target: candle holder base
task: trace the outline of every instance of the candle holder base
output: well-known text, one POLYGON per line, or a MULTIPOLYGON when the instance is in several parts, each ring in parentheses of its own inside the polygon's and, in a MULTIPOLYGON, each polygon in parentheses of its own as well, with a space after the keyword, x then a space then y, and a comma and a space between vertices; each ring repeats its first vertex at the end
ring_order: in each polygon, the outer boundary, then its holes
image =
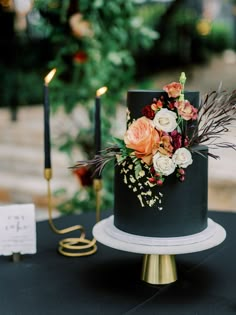
POLYGON ((48 195, 48 213, 49 217, 48 221, 51 228, 54 233, 62 235, 72 232, 77 231, 81 232, 80 237, 74 238, 67 238, 59 241, 58 252, 65 256, 74 257, 78 257, 92 255, 97 251, 97 247, 95 237, 91 240, 86 239, 84 227, 80 225, 77 225, 62 229, 57 229, 53 222, 52 215, 52 208, 51 195, 50 180, 52 176, 51 169, 45 169, 44 176, 47 181, 48 195))
POLYGON ((93 186, 95 194, 96 206, 96 223, 100 221, 100 216, 101 200, 101 195, 102 185, 102 181, 99 177, 99 179, 94 179, 93 182, 93 186))
POLYGON ((97 250, 96 239, 90 240, 83 238, 67 238, 60 241, 58 249, 59 253, 65 256, 76 257, 84 256, 88 256, 94 254, 97 250))

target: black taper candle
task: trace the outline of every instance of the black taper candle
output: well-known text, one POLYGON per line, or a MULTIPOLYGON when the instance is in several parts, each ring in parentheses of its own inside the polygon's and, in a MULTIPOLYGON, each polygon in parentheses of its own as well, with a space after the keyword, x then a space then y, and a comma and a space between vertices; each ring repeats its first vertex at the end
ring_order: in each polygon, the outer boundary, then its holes
POLYGON ((56 70, 54 67, 48 74, 44 79, 44 149, 45 159, 45 163, 44 165, 45 169, 51 169, 51 152, 50 133, 50 111, 49 94, 49 90, 48 86, 56 72, 56 70))
POLYGON ((96 96, 95 103, 95 154, 98 155, 100 154, 101 148, 101 116, 100 112, 101 110, 100 97, 98 96, 96 96))
MULTIPOLYGON (((95 155, 100 155, 101 153, 102 134, 101 131, 101 103, 100 96, 107 92, 107 87, 103 86, 105 87, 102 87, 96 91, 95 106, 95 128, 94 132, 95 150, 95 155)), ((96 172, 95 178, 97 179, 101 179, 101 174, 97 173, 96 172)))
MULTIPOLYGON (((101 112, 101 108, 100 97, 98 96, 96 96, 95 101, 95 128, 94 132, 95 150, 95 155, 99 155, 101 150, 101 112)), ((101 179, 101 174, 97 173, 96 173, 94 177, 94 178, 99 179, 101 179)))
POLYGON ((51 152, 50 133, 50 113, 49 94, 48 85, 46 84, 44 84, 44 152, 45 156, 44 167, 45 169, 50 168, 51 168, 51 152))

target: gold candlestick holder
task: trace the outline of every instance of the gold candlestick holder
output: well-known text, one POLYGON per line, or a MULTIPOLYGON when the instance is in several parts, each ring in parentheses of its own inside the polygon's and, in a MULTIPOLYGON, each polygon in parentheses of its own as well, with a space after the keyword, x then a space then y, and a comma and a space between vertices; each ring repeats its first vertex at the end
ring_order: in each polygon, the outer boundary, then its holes
POLYGON ((91 240, 86 239, 85 230, 82 225, 76 225, 62 229, 57 229, 53 221, 52 214, 51 188, 50 183, 52 176, 52 172, 51 168, 46 168, 44 171, 44 176, 47 182, 48 207, 49 224, 53 232, 57 234, 63 235, 72 232, 76 231, 80 231, 80 237, 75 237, 62 239, 59 243, 58 249, 59 253, 65 256, 74 257, 86 256, 94 254, 97 250, 97 247, 95 237, 91 240))
POLYGON ((101 196, 102 184, 102 180, 99 178, 97 178, 93 180, 93 185, 95 194, 96 206, 96 222, 97 224, 100 220, 100 216, 101 200, 101 196))

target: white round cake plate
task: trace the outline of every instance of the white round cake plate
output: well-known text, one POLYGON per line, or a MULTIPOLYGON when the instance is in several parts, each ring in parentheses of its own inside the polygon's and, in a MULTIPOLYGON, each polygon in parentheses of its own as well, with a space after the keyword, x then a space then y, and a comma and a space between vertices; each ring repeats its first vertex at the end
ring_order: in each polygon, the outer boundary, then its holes
POLYGON ((144 237, 127 233, 117 229, 114 225, 114 218, 113 215, 95 224, 93 230, 93 234, 96 239, 103 244, 112 248, 125 251, 143 254, 168 254, 172 255, 179 254, 191 253, 205 250, 216 246, 223 242, 226 237, 226 232, 224 228, 209 218, 208 219, 208 227, 203 231, 199 233, 187 236, 181 237, 161 238, 157 237, 144 237))
POLYGON ((109 247, 119 250, 136 253, 144 254, 142 274, 142 280, 152 284, 165 284, 173 282, 177 280, 176 269, 174 255, 198 252, 212 248, 223 242, 226 237, 226 232, 223 227, 208 217, 208 226, 203 232, 181 237, 146 237, 127 233, 117 229, 114 225, 114 217, 113 215, 97 223, 93 228, 93 234, 96 240, 109 247))

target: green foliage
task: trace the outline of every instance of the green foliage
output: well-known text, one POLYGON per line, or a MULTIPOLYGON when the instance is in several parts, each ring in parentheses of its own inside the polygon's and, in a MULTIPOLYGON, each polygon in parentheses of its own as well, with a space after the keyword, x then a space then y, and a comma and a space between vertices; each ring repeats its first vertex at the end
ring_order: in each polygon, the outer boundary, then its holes
POLYGON ((143 19, 144 23, 150 27, 154 28, 159 20, 166 10, 166 5, 163 3, 155 3, 151 4, 146 4, 139 6, 137 10, 138 16, 139 16, 143 19))
MULTIPOLYGON (((94 124, 94 101, 96 90, 103 86, 108 86, 108 92, 102 98, 101 114, 102 118, 102 141, 105 146, 110 136, 110 131, 113 117, 116 112, 116 106, 121 103, 124 93, 133 80, 135 69, 134 53, 138 50, 149 49, 157 37, 157 33, 145 24, 142 19, 137 13, 137 8, 131 0, 118 0, 114 1, 96 0, 92 1, 84 0, 68 0, 64 1, 54 0, 35 0, 35 5, 43 18, 41 22, 41 29, 45 29, 47 39, 51 45, 52 57, 48 64, 49 69, 56 68, 57 72, 50 85, 51 106, 55 112, 62 105, 67 115, 71 114, 78 104, 85 107, 91 124, 86 128, 80 128, 74 139, 69 135, 63 135, 64 142, 60 143, 59 149, 67 154, 71 162, 79 159, 73 155, 74 148, 79 147, 86 159, 94 156, 93 130, 94 124)), ((60 211, 67 213, 73 211, 73 209, 82 210, 95 208, 93 187, 81 187, 76 193, 59 206, 60 211)), ((103 173, 103 208, 110 208, 113 202, 112 189, 113 175, 114 169, 113 165, 108 165, 103 173)), ((65 196, 66 189, 60 192, 65 196)))
POLYGON ((56 107, 62 104, 69 113, 78 102, 86 103, 95 96, 96 90, 102 86, 108 86, 111 96, 111 102, 116 103, 133 77, 135 64, 133 56, 133 52, 143 46, 150 47, 155 33, 145 33, 146 28, 140 20, 137 26, 135 22, 136 16, 135 8, 131 1, 122 0, 112 1, 105 1, 101 0, 93 1, 82 0, 76 1, 36 0, 35 4, 44 18, 43 22, 48 31, 48 38, 51 42, 54 52, 53 57, 49 64, 49 68, 57 67, 57 75, 51 84, 51 92, 52 104, 56 107), (91 31, 90 36, 78 36, 73 33, 70 24, 70 17, 78 13, 82 14, 83 20, 91 31), (81 61, 75 60, 76 54, 81 53, 86 55, 86 60, 81 61))
POLYGON ((209 49, 216 52, 221 52, 226 49, 232 48, 233 43, 233 39, 232 28, 228 25, 222 22, 213 21, 211 27, 211 31, 207 37, 207 42, 206 44, 209 49))
POLYGON ((154 43, 151 49, 145 52, 137 52, 136 56, 137 64, 137 77, 140 82, 144 77, 149 78, 155 73, 163 69, 172 69, 178 67, 184 67, 188 65, 203 63, 207 62, 212 54, 216 52, 220 52, 228 48, 232 48, 233 42, 233 29, 227 23, 223 23, 219 20, 209 21, 209 26, 211 30, 208 34, 202 34, 198 28, 199 24, 204 20, 197 8, 198 6, 186 4, 184 0, 175 1, 168 5, 158 2, 144 5, 140 7, 139 12, 145 19, 150 21, 150 25, 159 33, 159 37, 154 43))

